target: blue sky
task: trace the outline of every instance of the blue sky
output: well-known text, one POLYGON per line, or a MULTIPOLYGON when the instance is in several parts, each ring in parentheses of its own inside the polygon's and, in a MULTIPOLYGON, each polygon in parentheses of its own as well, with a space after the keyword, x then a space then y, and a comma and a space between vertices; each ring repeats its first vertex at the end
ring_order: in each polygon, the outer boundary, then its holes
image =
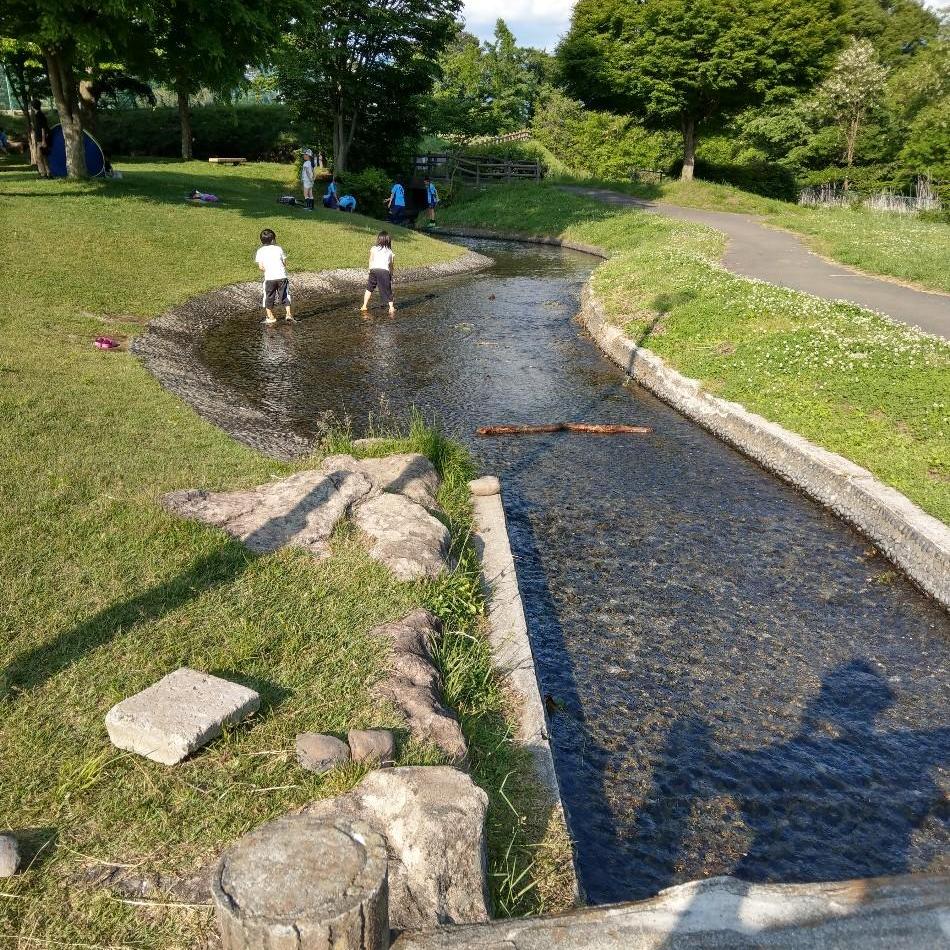
MULTIPOLYGON (((496 18, 503 18, 515 34, 520 45, 539 47, 553 50, 560 36, 567 30, 574 0, 465 0, 464 15, 468 30, 483 39, 491 38, 496 18)), ((938 10, 945 3, 929 0, 926 5, 938 10)))

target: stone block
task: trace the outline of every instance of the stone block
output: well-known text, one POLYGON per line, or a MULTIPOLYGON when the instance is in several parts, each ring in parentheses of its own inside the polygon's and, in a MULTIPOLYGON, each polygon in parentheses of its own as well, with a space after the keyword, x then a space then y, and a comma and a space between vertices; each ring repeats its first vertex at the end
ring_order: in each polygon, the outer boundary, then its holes
POLYGON ((298 762, 304 769, 320 774, 350 760, 350 748, 346 743, 332 736, 312 733, 307 733, 296 736, 296 751, 298 762))
POLYGON ((19 846, 17 839, 11 834, 0 834, 0 878, 12 877, 19 870, 21 858, 19 846))
POLYGON ((256 692, 246 687, 183 666, 141 692, 115 705, 108 713, 105 720, 110 739, 116 747, 137 753, 162 764, 175 764, 220 734, 224 726, 239 722, 259 708, 261 699, 256 692))
POLYGON ((471 481, 467 484, 472 495, 482 497, 496 495, 500 493, 501 489, 500 480, 496 477, 491 475, 487 475, 471 481))
POLYGON ((359 762, 378 762, 382 767, 392 766, 395 761, 395 742, 393 733, 388 730, 350 730, 348 734, 349 749, 354 761, 359 762))

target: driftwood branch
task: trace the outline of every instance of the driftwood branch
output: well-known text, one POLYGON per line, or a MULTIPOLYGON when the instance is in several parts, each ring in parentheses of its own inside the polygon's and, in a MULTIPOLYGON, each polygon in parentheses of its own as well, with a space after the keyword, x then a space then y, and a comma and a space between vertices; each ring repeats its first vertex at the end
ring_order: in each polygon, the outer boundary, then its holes
POLYGON ((554 424, 534 425, 501 425, 480 427, 476 430, 476 434, 483 437, 494 436, 533 434, 546 434, 562 432, 570 432, 607 435, 624 434, 646 435, 654 432, 651 427, 634 425, 612 424, 599 424, 563 422, 554 424))

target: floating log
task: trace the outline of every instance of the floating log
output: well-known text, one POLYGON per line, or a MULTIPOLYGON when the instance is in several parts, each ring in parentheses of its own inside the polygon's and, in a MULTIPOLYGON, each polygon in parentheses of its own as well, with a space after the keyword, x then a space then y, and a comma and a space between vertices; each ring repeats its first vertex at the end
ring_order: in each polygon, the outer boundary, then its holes
POLYGON ((535 425, 501 425, 480 427, 476 430, 476 434, 483 437, 494 436, 536 434, 548 434, 562 432, 569 432, 610 435, 623 434, 632 434, 641 435, 653 433, 652 427, 636 425, 614 424, 600 424, 565 422, 551 424, 535 425))

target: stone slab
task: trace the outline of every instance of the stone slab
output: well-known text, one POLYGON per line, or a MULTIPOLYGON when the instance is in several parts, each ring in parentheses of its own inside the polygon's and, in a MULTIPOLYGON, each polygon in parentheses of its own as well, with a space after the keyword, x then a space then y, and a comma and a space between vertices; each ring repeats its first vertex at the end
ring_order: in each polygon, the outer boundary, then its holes
POLYGON ((487 924, 440 928, 426 933, 403 934, 395 943, 392 950, 549 950, 562 947, 574 950, 855 950, 933 950, 950 947, 950 875, 907 875, 898 877, 815 884, 780 885, 747 883, 727 876, 671 887, 650 900, 602 907, 581 908, 561 915, 492 922, 487 924))
POLYGON ((113 706, 104 718, 110 739, 117 748, 135 752, 159 763, 171 765, 179 762, 197 749, 221 734, 224 726, 239 722, 260 708, 259 694, 244 686, 182 666, 153 685, 113 706))

